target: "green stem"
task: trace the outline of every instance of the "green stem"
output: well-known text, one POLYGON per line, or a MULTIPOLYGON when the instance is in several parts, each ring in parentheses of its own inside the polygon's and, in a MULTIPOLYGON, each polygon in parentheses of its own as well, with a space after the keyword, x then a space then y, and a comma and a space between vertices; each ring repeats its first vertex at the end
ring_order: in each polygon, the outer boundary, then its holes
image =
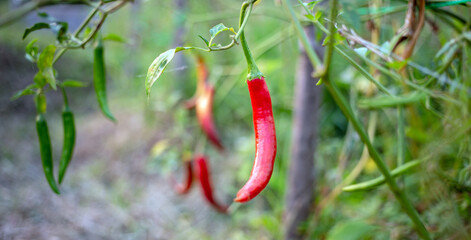
MULTIPOLYGON (((284 6, 287 8, 290 14, 295 26, 299 39, 304 47, 309 46, 308 48, 311 49, 310 44, 308 39, 296 15, 290 2, 289 1, 291 0, 284 0, 285 2, 284 6)), ((312 63, 315 69, 315 72, 324 72, 320 69, 323 69, 321 61, 318 55, 313 51, 306 50, 306 53, 308 57, 312 63)), ((305 5, 301 2, 303 6, 305 5)))
MULTIPOLYGON (((55 57, 52 64, 56 63, 59 58, 69 49, 78 48, 82 48, 90 41, 91 41, 96 34, 99 30, 104 22, 109 12, 104 12, 98 23, 95 27, 93 31, 77 46, 71 47, 66 47, 60 50, 55 57)), ((102 1, 100 1, 84 20, 81 24, 76 30, 73 34, 73 38, 78 38, 79 34, 83 31, 88 24, 93 18, 103 5, 105 3, 102 1)), ((122 4, 116 5, 120 7, 121 7, 128 1, 122 1, 122 4)))
POLYGON ((59 4, 86 4, 88 5, 91 4, 87 1, 81 0, 65 0, 67 1, 61 0, 63 1, 57 0, 32 0, 23 4, 19 7, 13 10, 4 13, 2 17, 0 17, 0 27, 10 24, 19 19, 23 17, 27 14, 33 11, 38 8, 46 6, 54 5, 59 4))
MULTIPOLYGON (((259 78, 263 77, 263 75, 258 68, 252 55, 245 37, 245 32, 242 28, 242 30, 240 33, 240 40, 241 44, 248 66, 248 73, 247 80, 250 80, 259 78)), ((242 4, 242 5, 240 13, 239 23, 239 27, 242 27, 245 18, 245 14, 250 14, 250 13, 252 9, 253 5, 252 1, 248 2, 247 1, 242 4)))
POLYGON ((404 210, 413 222, 420 236, 424 239, 431 239, 429 234, 412 204, 406 196, 400 189, 395 181, 392 177, 386 165, 376 149, 374 147, 360 122, 354 114, 352 110, 339 90, 331 80, 330 82, 329 75, 324 76, 324 83, 339 107, 348 119, 351 121, 354 128, 357 132, 364 143, 367 147, 371 157, 384 177, 386 182, 398 201, 399 201, 404 210))
MULTIPOLYGON (((378 87, 379 90, 390 96, 392 96, 394 95, 390 93, 388 89, 377 80, 365 69, 361 66, 354 60, 342 50, 336 47, 335 48, 339 54, 343 56, 347 61, 351 63, 351 65, 355 68, 364 76, 374 84, 378 87)), ((330 66, 325 66, 328 67, 330 66)))
POLYGON ((64 109, 69 109, 68 99, 65 89, 66 88, 61 85, 59 85, 59 87, 63 95, 64 105, 64 109))
POLYGON ((324 55, 325 74, 328 74, 331 65, 333 53, 334 46, 335 42, 335 38, 336 30, 334 22, 336 18, 337 12, 337 0, 332 0, 330 8, 331 8, 330 17, 329 32, 330 32, 328 45, 327 48, 325 56, 324 55))
MULTIPOLYGON (((359 119, 356 117, 351 108, 340 91, 336 86, 333 81, 330 81, 330 76, 328 70, 323 79, 326 87, 331 94, 334 100, 347 118, 350 121, 360 137, 362 141, 367 147, 371 157, 384 177, 386 182, 406 213, 413 222, 418 233, 423 239, 431 239, 429 234, 412 204, 406 196, 401 190, 391 175, 386 165, 376 149, 375 149, 359 119)), ((294 12, 291 15, 292 19, 295 23, 300 39, 306 39, 301 41, 307 53, 314 55, 314 51, 307 40, 307 37, 302 28, 294 12)), ((330 29, 333 29, 336 16, 332 16, 330 29)), ((287 7, 292 10, 291 4, 289 0, 284 0, 287 7)), ((312 65, 317 66, 318 62, 310 58, 312 65)), ((333 32, 330 32, 330 37, 333 38, 333 32)), ((333 2, 332 6, 337 6, 337 4, 333 2)), ((332 51, 326 53, 332 55, 332 51)), ((330 56, 325 58, 331 60, 330 56)), ((331 11, 335 13, 336 9, 331 11)), ((337 0, 333 0, 332 1, 337 2, 337 0)), ((328 65, 329 63, 323 63, 328 65)))
POLYGON ((397 167, 398 167, 404 164, 405 160, 405 151, 406 147, 405 138, 405 123, 404 110, 402 106, 399 106, 397 109, 398 118, 397 135, 398 139, 397 160, 397 167))
MULTIPOLYGON (((239 22, 239 29, 235 36, 233 37, 232 41, 228 45, 217 47, 211 47, 213 38, 211 39, 208 45, 209 45, 206 49, 195 47, 190 46, 188 47, 181 47, 177 48, 177 52, 185 50, 199 50, 208 52, 215 51, 221 51, 226 50, 231 48, 237 44, 237 40, 243 33, 248 21, 249 17, 251 13, 252 7, 249 7, 249 8, 245 14, 245 10, 247 9, 247 5, 251 3, 249 2, 245 2, 242 7, 244 11, 245 16, 239 16, 244 19, 243 20, 241 24, 239 22)), ((241 13, 242 15, 242 11, 241 9, 241 13)))
MULTIPOLYGON (((385 183, 385 179, 384 176, 377 177, 377 178, 363 182, 347 186, 342 189, 343 191, 350 192, 356 191, 369 190, 381 185, 385 183)), ((391 175, 392 177, 396 177, 400 175, 421 164, 424 160, 414 160, 402 165, 391 171, 391 175)))

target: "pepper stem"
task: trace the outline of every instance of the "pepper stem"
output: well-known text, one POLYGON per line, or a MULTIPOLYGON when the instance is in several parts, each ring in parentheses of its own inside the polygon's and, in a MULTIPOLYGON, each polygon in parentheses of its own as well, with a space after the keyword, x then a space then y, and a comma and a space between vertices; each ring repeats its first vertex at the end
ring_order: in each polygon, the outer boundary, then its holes
MULTIPOLYGON (((259 78, 263 77, 263 75, 258 68, 248 46, 245 36, 244 29, 240 34, 240 40, 243 51, 248 65, 248 74, 247 79, 250 80, 259 78)), ((245 1, 242 5, 240 14, 239 25, 239 29, 243 25, 245 17, 246 18, 248 18, 252 10, 254 1, 245 1)), ((247 22, 246 20, 245 23, 247 22)))

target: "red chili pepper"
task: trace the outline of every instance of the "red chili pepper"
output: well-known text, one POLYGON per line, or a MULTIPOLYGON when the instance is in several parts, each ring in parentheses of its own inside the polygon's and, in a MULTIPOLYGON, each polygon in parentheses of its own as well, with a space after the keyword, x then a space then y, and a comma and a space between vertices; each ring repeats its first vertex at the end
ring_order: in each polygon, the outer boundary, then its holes
POLYGON ((203 59, 198 55, 198 63, 197 74, 198 78, 197 89, 195 96, 189 100, 184 103, 185 108, 190 109, 196 106, 196 113, 198 121, 203 131, 209 139, 219 150, 223 151, 224 148, 219 137, 219 135, 214 123, 212 111, 213 109, 214 87, 207 82, 208 75, 208 71, 205 64, 203 59))
POLYGON ((275 128, 272 110, 271 98, 264 78, 262 77, 251 80, 247 80, 251 101, 253 113, 253 119, 255 131, 256 145, 256 151, 254 165, 249 179, 245 185, 238 192, 234 201, 239 202, 246 202, 252 199, 260 193, 267 185, 272 175, 276 153, 276 137, 275 128))
MULTIPOLYGON (((272 109, 271 98, 263 75, 258 68, 253 58, 247 43, 243 30, 240 35, 240 41, 248 66, 248 78, 247 82, 252 104, 254 128, 255 128, 256 150, 255 159, 251 175, 248 181, 238 192, 234 201, 239 202, 246 202, 252 199, 260 193, 267 185, 271 177, 273 170, 274 162, 276 154, 276 135, 272 109)), ((241 13, 239 20, 239 28, 242 25, 247 13, 248 15, 253 7, 253 3, 244 2, 242 6, 241 13)))
POLYGON ((196 167, 195 165, 196 174, 198 178, 205 197, 208 202, 218 211, 222 213, 227 213, 228 207, 220 204, 214 199, 212 186, 210 176, 209 167, 209 163, 207 163, 206 157, 202 155, 199 155, 195 157, 195 159, 196 167))
POLYGON ((201 127, 209 139, 219 150, 223 151, 224 148, 221 142, 213 120, 213 116, 212 111, 214 91, 214 87, 208 84, 206 84, 205 88, 200 95, 196 104, 196 113, 198 121, 201 127))
MULTIPOLYGON (((185 161, 186 175, 186 179, 184 184, 175 184, 175 186, 174 188, 176 192, 183 195, 184 194, 188 193, 191 188, 193 180, 193 171, 192 162, 190 161, 185 161)), ((174 181, 172 178, 172 182, 174 182, 174 181)))

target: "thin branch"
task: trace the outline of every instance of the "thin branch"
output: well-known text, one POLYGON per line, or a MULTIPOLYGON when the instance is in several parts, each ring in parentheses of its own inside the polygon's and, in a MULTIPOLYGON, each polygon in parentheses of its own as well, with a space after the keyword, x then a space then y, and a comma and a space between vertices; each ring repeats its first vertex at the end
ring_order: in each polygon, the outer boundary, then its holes
POLYGON ((63 1, 57 0, 33 0, 26 3, 15 9, 2 14, 3 15, 0 19, 0 27, 2 27, 10 24, 20 19, 29 13, 41 7, 60 4, 85 4, 89 5, 90 3, 88 1, 82 0, 67 0, 63 1))
POLYGON ((425 17, 425 0, 416 0, 419 2, 418 5, 419 10, 418 17, 418 22, 416 26, 414 27, 414 31, 412 36, 406 47, 406 48, 402 55, 403 59, 407 59, 412 55, 416 44, 421 32, 424 25, 425 17))

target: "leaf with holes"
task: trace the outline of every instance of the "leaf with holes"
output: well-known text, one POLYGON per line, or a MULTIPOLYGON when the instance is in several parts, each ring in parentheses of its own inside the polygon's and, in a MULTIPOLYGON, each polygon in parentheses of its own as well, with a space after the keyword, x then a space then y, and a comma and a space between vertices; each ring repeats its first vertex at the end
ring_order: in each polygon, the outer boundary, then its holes
POLYGON ((150 90, 152 86, 157 80, 163 72, 169 63, 174 57, 176 50, 177 49, 171 49, 161 54, 153 61, 148 70, 148 72, 146 78, 146 93, 149 98, 150 92, 150 90))
POLYGON ((226 31, 230 31, 236 34, 233 28, 232 27, 230 28, 227 27, 223 24, 221 23, 217 25, 210 29, 210 32, 209 30, 211 37, 209 43, 210 44, 211 44, 215 37, 222 32, 226 31))

